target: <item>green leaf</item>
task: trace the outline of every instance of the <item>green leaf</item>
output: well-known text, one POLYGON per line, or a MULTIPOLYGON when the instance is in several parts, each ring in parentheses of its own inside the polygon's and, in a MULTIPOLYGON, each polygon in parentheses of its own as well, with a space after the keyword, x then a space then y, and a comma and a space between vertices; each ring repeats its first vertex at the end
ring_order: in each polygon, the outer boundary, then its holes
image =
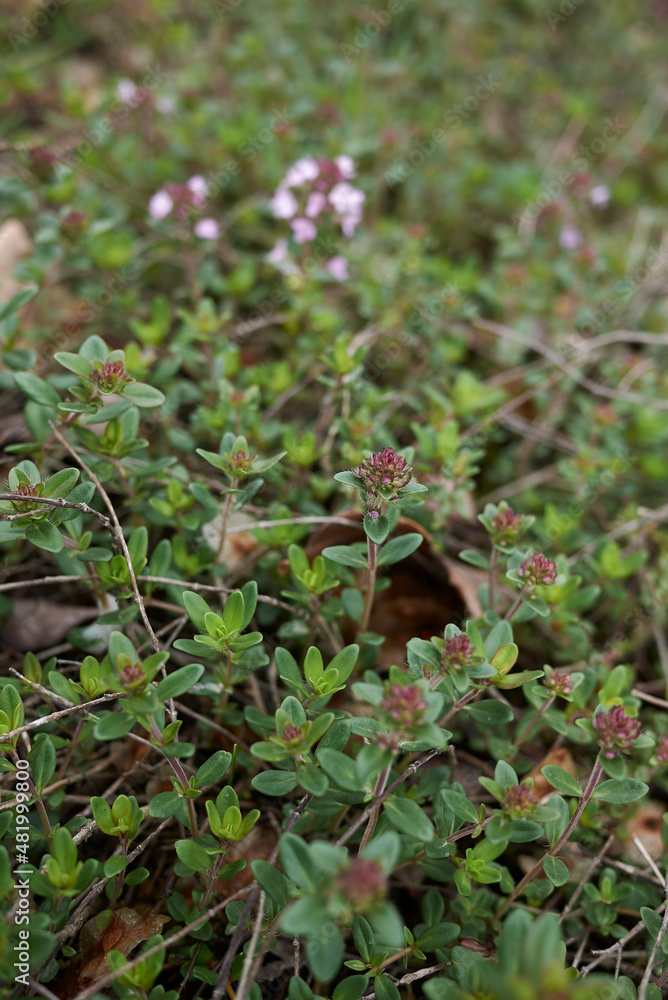
POLYGON ((368 977, 364 975, 354 975, 348 977, 339 983, 335 988, 332 994, 332 1000, 360 1000, 367 988, 369 981, 368 977))
POLYGON ((53 524, 48 521, 41 522, 28 525, 25 531, 25 536, 32 544, 41 549, 53 553, 58 553, 63 549, 64 545, 63 537, 58 529, 53 524))
POLYGON ((205 632, 205 616, 213 611, 204 599, 198 593, 190 591, 184 591, 182 598, 184 608, 188 616, 195 626, 201 633, 205 632))
POLYGON ((551 883, 556 886, 560 886, 566 884, 570 877, 569 871, 565 863, 561 860, 547 854, 543 860, 543 871, 551 883))
POLYGON ((250 867, 257 882, 272 900, 282 909, 286 906, 292 889, 289 880, 272 865, 265 861, 260 859, 252 862, 250 867))
POLYGON ((308 936, 306 946, 306 955, 309 967, 313 975, 322 983, 327 983, 331 981, 339 970, 343 961, 344 951, 344 945, 341 933, 336 925, 331 920, 322 923, 314 933, 308 936))
POLYGON ((325 547, 322 552, 323 556, 338 564, 363 569, 367 567, 367 561, 366 556, 351 546, 337 545, 325 547))
POLYGON ((333 748, 319 746, 316 752, 316 758, 322 767, 337 787, 350 791, 360 790, 360 784, 354 759, 333 748))
POLYGON ((190 840, 177 840, 175 843, 175 849, 180 861, 192 870, 198 872, 211 870, 214 862, 212 857, 198 844, 190 840))
POLYGON ((221 780, 228 770, 232 760, 232 754, 222 750, 215 753, 203 764, 199 768, 195 776, 195 784, 198 789, 208 785, 213 784, 221 780))
POLYGON ((46 734, 38 734, 28 755, 28 760, 31 766, 31 777, 39 794, 41 793, 54 774, 56 765, 56 752, 51 737, 46 734))
POLYGON ((77 353, 65 352, 56 352, 53 357, 59 364, 83 378, 90 379, 94 370, 92 365, 88 360, 77 353))
POLYGON ((79 477, 79 470, 70 468, 68 469, 63 469, 48 477, 44 484, 42 496, 49 498, 62 498, 68 495, 75 485, 79 477))
POLYGON ((345 471, 335 474, 333 478, 337 481, 354 487, 359 490, 364 489, 362 480, 352 471, 345 471))
POLYGON ((636 801, 646 795, 649 790, 648 785, 636 779, 628 778, 606 780, 598 785, 592 794, 592 798, 604 802, 616 804, 624 804, 636 801))
POLYGON ((476 550, 470 549, 465 549, 459 552, 459 558, 463 561, 477 568, 488 571, 490 567, 490 563, 488 558, 476 550))
POLYGON ((245 606, 243 595, 238 591, 234 591, 227 599, 223 610, 222 617, 225 626, 228 632, 237 632, 243 627, 245 606))
POLYGON ((135 382, 123 387, 120 393, 123 397, 128 399, 136 406, 142 408, 161 406, 165 401, 165 396, 161 391, 145 383, 135 382))
POLYGON ((38 291, 38 287, 34 286, 29 287, 21 290, 15 294, 6 302, 0 306, 0 322, 15 314, 35 296, 38 291))
POLYGON ((662 918, 656 911, 645 906, 641 906, 640 911, 641 917, 649 934, 653 939, 657 938, 660 932, 662 923, 662 918))
POLYGON ((128 733, 134 726, 135 720, 123 712, 99 712, 99 721, 95 724, 94 735, 97 740, 112 740, 120 738, 128 733))
POLYGON ((426 814, 417 802, 411 799, 391 796, 383 803, 384 812, 391 824, 400 832, 408 835, 424 842, 431 841, 436 836, 431 822, 426 814))
POLYGON ((299 785, 307 792, 315 796, 322 796, 327 792, 328 786, 327 778, 323 770, 308 762, 296 764, 296 774, 299 785))
POLYGON ((421 545, 424 539, 421 533, 409 533, 392 539, 383 546, 378 555, 377 562, 379 566, 391 565, 404 559, 410 555, 421 545))
POLYGON ((365 533, 372 541, 378 545, 382 544, 388 536, 390 529, 390 523, 387 515, 379 515, 374 517, 368 512, 364 518, 363 525, 365 533))
POLYGON ((422 951, 429 951, 443 948, 448 946, 460 934, 460 928, 458 924, 447 922, 439 922, 423 930, 417 939, 416 944, 422 951))
POLYGON ((310 848, 302 838, 294 834, 285 833, 280 841, 280 855, 281 865, 285 873, 300 889, 304 889, 311 893, 316 892, 321 879, 319 872, 312 857, 310 848))
POLYGON ((510 671, 518 658, 519 652, 518 646, 513 642, 509 642, 499 648, 496 652, 491 660, 491 664, 498 670, 502 677, 510 671))
POLYGON ((197 682, 204 672, 204 667, 200 664, 193 663, 178 669, 159 682, 157 689, 157 696, 162 702, 178 697, 191 689, 197 682))
POLYGON ((469 712, 476 721, 486 726, 499 725, 512 721, 513 717, 513 713, 511 708, 499 701, 485 700, 465 707, 464 711, 469 712))
POLYGON ((384 974, 379 974, 374 979, 374 989, 376 1000, 400 1000, 400 994, 396 985, 384 974))
POLYGON ((252 787, 262 794, 266 795, 279 797, 290 793, 297 785, 297 778, 295 773, 291 771, 266 770, 255 775, 251 782, 252 787))
POLYGON ((49 383, 37 376, 29 372, 19 372, 14 375, 14 381, 16 386, 28 399, 32 400, 40 405, 50 407, 56 406, 60 401, 60 397, 56 390, 49 383))
POLYGON ((476 807, 470 802, 466 796, 452 789, 441 789, 441 795, 447 807, 454 813, 457 818, 476 825, 480 821, 476 807))
POLYGON ((583 794, 582 788, 576 778, 575 778, 562 768, 555 765, 547 765, 541 769, 541 772, 551 785, 563 794, 575 796, 581 798, 583 794))
POLYGON ((124 884, 130 886, 139 884, 150 876, 149 870, 143 867, 140 867, 128 873, 124 878, 124 884))
POLYGON ((106 878, 113 878, 125 869, 128 861, 127 856, 121 855, 114 855, 106 860, 103 866, 104 874, 106 878))

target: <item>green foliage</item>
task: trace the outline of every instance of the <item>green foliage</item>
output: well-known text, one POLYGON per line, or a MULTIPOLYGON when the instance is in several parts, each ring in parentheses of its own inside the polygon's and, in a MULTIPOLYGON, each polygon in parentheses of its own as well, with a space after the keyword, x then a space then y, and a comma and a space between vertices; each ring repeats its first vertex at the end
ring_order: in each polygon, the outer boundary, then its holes
POLYGON ((11 997, 29 921, 29 954, 19 984, 38 993, 172 1000, 199 993, 282 1000, 395 1000, 411 990, 432 1000, 657 999, 668 978, 668 946, 662 914, 668 826, 660 821, 646 843, 661 876, 645 864, 632 837, 668 794, 668 728, 665 717, 667 399, 663 233, 668 189, 660 80, 665 56, 662 5, 492 4, 394 0, 373 10, 363 5, 217 1, 192 10, 150 0, 119 10, 108 1, 5 5, 0 154, 0 377, 5 482, 0 507, 2 674, 0 678, 0 1000, 11 997), (633 931, 617 976, 615 944, 633 931), (600 853, 614 833, 614 861, 600 853))

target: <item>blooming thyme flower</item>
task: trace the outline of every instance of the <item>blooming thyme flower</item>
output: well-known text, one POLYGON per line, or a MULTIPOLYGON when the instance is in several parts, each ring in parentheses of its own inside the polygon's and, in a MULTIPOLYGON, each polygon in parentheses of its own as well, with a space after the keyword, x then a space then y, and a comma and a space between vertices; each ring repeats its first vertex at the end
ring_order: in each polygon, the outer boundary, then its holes
POLYGON ((275 218, 284 219, 290 219, 297 214, 299 207, 297 200, 292 192, 284 186, 279 186, 270 202, 270 207, 275 218))
POLYGON ((635 739, 639 737, 642 730, 641 724, 639 720, 626 714, 624 707, 618 705, 613 707, 608 711, 599 712, 593 719, 593 724, 598 736, 601 749, 606 758, 613 759, 619 752, 629 752, 635 739))
POLYGON ((135 83, 130 78, 123 78, 117 83, 116 94, 118 100, 127 105, 131 105, 135 102, 138 93, 138 89, 135 83))
POLYGON ((417 685, 410 685, 392 684, 389 689, 387 696, 380 704, 380 708, 387 713, 392 720, 402 727, 410 727, 420 724, 428 707, 421 690, 417 685))
POLYGON ((300 244, 313 240, 317 234, 317 230, 315 225, 310 219, 304 218, 294 218, 291 222, 291 228, 293 233, 293 237, 296 243, 300 244))
POLYGON ((548 558, 543 553, 534 553, 522 563, 517 571, 520 577, 524 579, 526 584, 533 586, 537 584, 549 585, 553 583, 557 575, 557 570, 556 563, 548 558))
POLYGON ((267 253, 265 259, 270 263, 278 264, 285 260, 288 255, 288 247, 287 240, 283 238, 277 240, 275 245, 269 253, 267 253))
POLYGON ((356 474, 362 481, 364 489, 372 497, 379 497, 383 499, 393 501, 398 498, 399 491, 410 483, 412 476, 412 470, 404 458, 396 453, 393 448, 386 448, 382 451, 373 453, 371 457, 363 460, 358 469, 356 474))
POLYGON ((470 665, 475 650, 473 646, 466 635, 458 635, 445 640, 442 658, 442 666, 444 670, 456 670, 470 665))
POLYGON ((562 229, 558 238, 558 243, 561 248, 567 250, 572 250, 576 249, 582 244, 583 240, 581 232, 573 225, 567 224, 562 229))
POLYGON ((170 214, 174 206, 173 198, 163 189, 154 194, 149 202, 148 209, 150 216, 158 221, 170 214))
POLYGON ((553 691, 555 695, 560 695, 562 696, 570 694, 573 690, 573 678, 568 674, 563 671, 557 670, 553 670, 550 675, 545 677, 544 683, 547 688, 553 691))
POLYGON ((338 281, 343 281, 347 280, 349 276, 348 269, 348 262, 346 258, 338 254, 337 256, 333 257, 323 265, 323 268, 338 281))
POLYGON ((593 207, 602 209, 606 207, 610 199, 610 189, 605 185, 598 185, 591 189, 589 197, 593 207))
POLYGON ((387 880, 378 862, 357 856, 353 861, 349 868, 338 876, 334 884, 335 889, 343 893, 355 910, 361 910, 381 901, 386 894, 387 886, 387 880))
POLYGON ((284 181, 286 187, 300 186, 306 182, 314 180, 317 178, 320 172, 318 161, 311 157, 305 157, 296 161, 286 174, 284 181))
POLYGON ((522 530, 524 519, 522 515, 516 515, 510 506, 506 506, 504 509, 500 509, 491 522, 494 530, 492 537, 493 543, 501 545, 510 545, 514 544, 522 530))
POLYGON ((666 762, 668 759, 668 734, 667 734, 660 738, 657 744, 655 753, 658 761, 662 763, 666 762))
POLYGON ((521 784, 519 785, 511 785, 505 789, 501 804, 504 813, 513 819, 525 817, 534 811, 538 803, 531 789, 528 785, 521 784))
POLYGON ((220 230, 218 222, 214 219, 210 218, 204 218, 199 220, 195 223, 194 230, 195 235, 201 239, 214 240, 218 238, 220 230))
POLYGON ((134 381, 125 369, 122 361, 117 361, 101 363, 95 362, 99 367, 92 374, 92 378, 96 384, 99 391, 102 395, 108 395, 115 392, 120 388, 134 381))
POLYGON ((342 181, 334 186, 329 193, 328 198, 335 211, 341 218, 341 227, 344 234, 348 237, 352 236, 356 227, 362 218, 362 205, 366 198, 362 191, 354 187, 346 181, 342 181))

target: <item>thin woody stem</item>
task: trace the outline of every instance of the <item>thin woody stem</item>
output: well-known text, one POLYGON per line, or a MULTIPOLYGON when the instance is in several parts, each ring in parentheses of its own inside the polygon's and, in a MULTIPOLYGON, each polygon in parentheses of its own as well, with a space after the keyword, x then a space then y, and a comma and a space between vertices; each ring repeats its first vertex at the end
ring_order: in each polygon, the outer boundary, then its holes
POLYGON ((373 604, 377 566, 377 545, 367 536, 368 555, 367 586, 363 611, 359 631, 362 632, 366 631, 368 627, 373 604))
POLYGON ((507 898, 497 913, 497 920, 503 915, 509 906, 517 897, 529 882, 533 880, 542 869, 545 857, 555 857, 568 840, 579 821, 603 773, 603 769, 598 757, 579 803, 565 830, 556 842, 522 879, 507 898))

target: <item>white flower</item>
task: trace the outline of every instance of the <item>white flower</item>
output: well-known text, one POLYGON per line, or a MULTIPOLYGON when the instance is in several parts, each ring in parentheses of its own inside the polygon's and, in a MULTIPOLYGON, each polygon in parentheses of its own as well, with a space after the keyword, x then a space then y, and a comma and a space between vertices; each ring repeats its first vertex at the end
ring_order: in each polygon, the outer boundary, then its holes
POLYGON ((360 190, 350 185, 347 181, 343 181, 336 184, 330 191, 328 197, 330 202, 338 214, 342 216, 349 214, 361 216, 361 207, 365 199, 365 194, 360 190))
POLYGON ((590 191, 590 200, 593 207, 600 208, 605 208, 610 200, 610 189, 605 185, 597 185, 590 191))
POLYGON ((194 230, 195 235, 203 239, 214 240, 218 238, 220 229, 219 228, 219 224, 214 218, 202 218, 195 223, 194 230))
POLYGON ((327 205, 327 197, 321 192, 311 192, 309 196, 305 212, 306 216, 310 218, 316 218, 327 205))
POLYGON ((294 195, 286 188, 280 185, 270 203, 273 214, 275 218, 282 218, 289 219, 296 215, 298 208, 298 204, 294 195))
POLYGON ((296 243, 302 243, 307 242, 315 238, 317 231, 316 227, 311 220, 304 218, 296 218, 291 221, 291 225, 294 239, 296 243))
POLYGON ((287 172, 283 183, 286 187, 298 186, 308 181, 313 180, 318 177, 320 171, 317 161, 311 157, 306 157, 298 160, 287 172))
POLYGON ((279 239, 271 251, 267 254, 265 259, 270 263, 276 264, 281 262, 286 259, 288 251, 287 239, 279 239))
POLYGON ((350 156, 345 154, 339 156, 334 160, 340 172, 344 178, 348 179, 356 176, 356 173, 353 160, 350 156))
POLYGON ((171 211, 173 207, 173 200, 167 191, 160 190, 149 200, 148 211, 153 219, 160 220, 166 217, 171 211))
POLYGON ((193 203, 200 208, 205 202, 208 190, 208 186, 205 178, 200 175, 193 175, 187 182, 187 186, 193 194, 193 203))
POLYGON ((344 281, 349 278, 348 267, 348 262, 346 258, 342 256, 335 256, 324 264, 324 269, 330 273, 337 281, 344 281))
POLYGON ((128 105, 132 104, 137 95, 138 89, 133 81, 128 78, 123 78, 118 82, 116 90, 117 98, 123 103, 128 105))
POLYGON ((558 240, 559 245, 562 249, 569 250, 577 249, 581 245, 583 240, 581 232, 574 225, 566 224, 561 231, 558 240))

